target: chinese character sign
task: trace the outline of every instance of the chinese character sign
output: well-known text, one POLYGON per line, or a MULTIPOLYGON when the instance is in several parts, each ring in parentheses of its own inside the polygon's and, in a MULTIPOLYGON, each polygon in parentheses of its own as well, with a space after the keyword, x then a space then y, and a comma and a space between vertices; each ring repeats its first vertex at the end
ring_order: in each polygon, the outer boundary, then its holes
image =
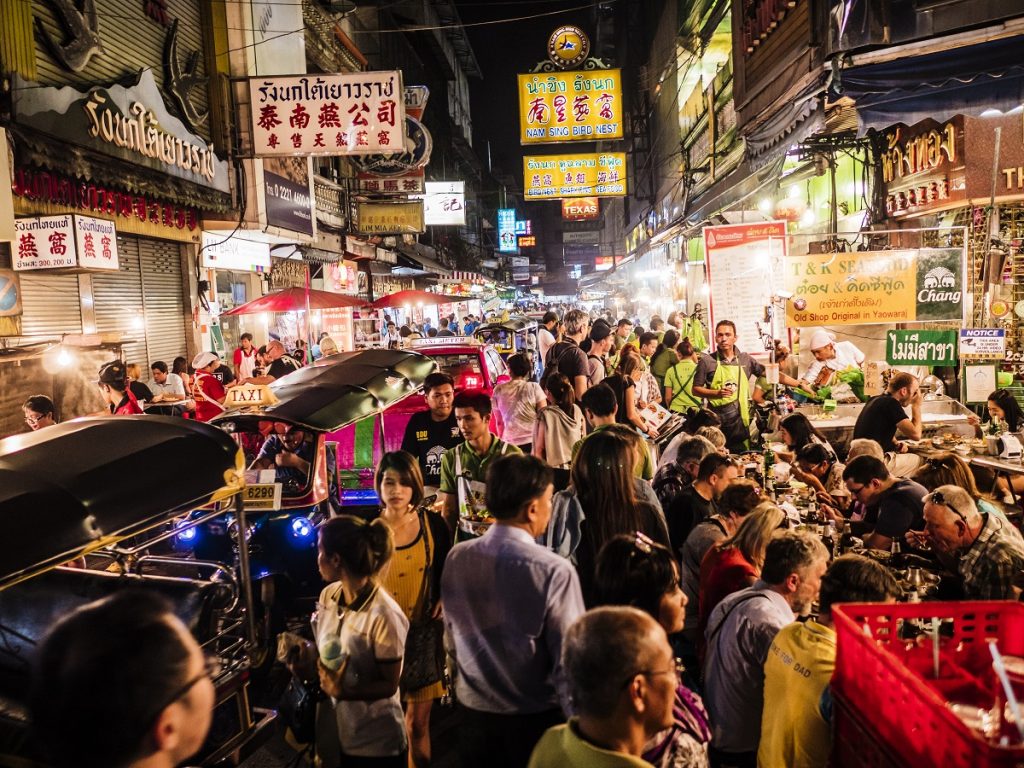
POLYGON ((361 202, 357 204, 357 231, 363 234, 374 235, 399 234, 416 234, 425 232, 422 201, 413 201, 400 203, 377 203, 361 202))
POLYGON ((91 217, 76 215, 74 217, 76 239, 78 246, 78 259, 80 267, 115 270, 119 269, 117 243, 117 235, 113 221, 91 217))
POLYGON ((520 111, 520 139, 523 144, 619 139, 623 137, 623 110, 621 88, 621 71, 617 69, 591 71, 518 75, 518 84, 520 111))
POLYGON ((252 113, 254 154, 258 156, 283 155, 347 155, 404 152, 405 113, 401 71, 382 71, 359 73, 262 78, 251 78, 249 82, 252 113))
POLYGON ((524 157, 524 195, 526 199, 548 199, 605 196, 623 196, 627 194, 626 179, 626 153, 595 153, 589 154, 531 156, 524 157))
POLYGON ((68 215, 16 219, 15 226, 17 239, 12 254, 13 266, 15 270, 49 269, 75 267, 77 263, 74 241, 74 232, 73 217, 68 215))
POLYGON ((452 226, 464 226, 466 222, 464 182, 426 182, 425 208, 425 223, 429 226, 433 225, 452 226))
POLYGON ((497 215, 498 229, 498 251, 504 253, 518 253, 517 240, 517 236, 515 232, 516 218, 514 209, 498 209, 497 215))

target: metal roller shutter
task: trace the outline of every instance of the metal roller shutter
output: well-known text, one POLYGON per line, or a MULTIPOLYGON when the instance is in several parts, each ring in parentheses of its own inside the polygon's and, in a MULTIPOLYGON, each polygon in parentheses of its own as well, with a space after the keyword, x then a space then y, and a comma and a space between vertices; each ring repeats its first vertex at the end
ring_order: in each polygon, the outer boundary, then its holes
POLYGON ((24 336, 59 338, 65 334, 77 334, 82 332, 78 277, 73 274, 49 274, 37 272, 21 272, 19 276, 22 294, 23 311, 22 332, 24 336))
POLYGON ((140 270, 138 238, 119 235, 117 239, 119 268, 116 272, 95 272, 92 277, 97 332, 120 332, 124 338, 123 353, 125 362, 139 364, 144 370, 143 379, 148 378, 145 336, 141 274, 140 270))
MULTIPOLYGON (((186 354, 185 325, 190 321, 183 300, 183 279, 180 246, 174 242, 140 239, 138 243, 142 278, 143 298, 146 320, 148 363, 161 359, 170 365, 175 357, 186 354)), ((149 372, 144 370, 144 377, 149 378, 149 372)))

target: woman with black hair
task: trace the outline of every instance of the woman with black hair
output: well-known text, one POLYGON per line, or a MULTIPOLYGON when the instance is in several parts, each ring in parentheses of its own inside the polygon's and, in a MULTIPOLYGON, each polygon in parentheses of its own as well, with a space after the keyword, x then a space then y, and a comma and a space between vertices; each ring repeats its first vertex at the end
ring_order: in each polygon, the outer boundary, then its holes
POLYGON ((572 462, 572 447, 585 436, 585 420, 580 408, 575 402, 574 390, 567 377, 559 373, 548 376, 545 383, 548 405, 539 412, 534 431, 532 453, 554 469, 554 484, 556 491, 566 488, 569 482, 569 468, 572 462))
POLYGON ((533 368, 530 358, 524 352, 509 356, 507 362, 511 379, 496 386, 493 393, 493 405, 499 434, 505 442, 517 446, 525 453, 531 453, 534 429, 540 412, 547 404, 546 394, 539 384, 532 380, 533 368))
POLYGON ((813 426, 808 418, 803 413, 793 413, 782 420, 779 427, 779 432, 782 440, 786 446, 786 451, 780 452, 779 457, 791 464, 795 462, 798 453, 805 446, 812 443, 817 443, 823 445, 835 460, 836 455, 834 450, 822 433, 813 426))
POLYGON ((680 341, 679 333, 673 327, 665 332, 651 359, 650 369, 658 384, 660 391, 664 391, 666 373, 680 360, 675 347, 680 341))

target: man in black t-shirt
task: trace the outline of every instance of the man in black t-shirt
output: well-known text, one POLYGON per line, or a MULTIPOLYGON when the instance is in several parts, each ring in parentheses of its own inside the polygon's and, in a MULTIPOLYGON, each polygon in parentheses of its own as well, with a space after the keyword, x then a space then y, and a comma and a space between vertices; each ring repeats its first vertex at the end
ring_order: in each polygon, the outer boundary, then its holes
POLYGON ((266 347, 266 357, 269 361, 265 375, 251 377, 244 381, 237 382, 239 384, 251 383, 256 384, 268 384, 299 369, 300 365, 296 360, 288 355, 282 343, 278 340, 272 340, 266 347))
POLYGON ((874 456, 859 455, 848 463, 843 473, 843 479, 853 499, 864 504, 867 510, 865 520, 874 529, 862 536, 865 544, 868 548, 888 550, 894 540, 902 540, 909 530, 921 531, 924 527, 923 507, 927 489, 912 480, 898 479, 890 474, 884 463, 874 456))
POLYGON ((907 452, 907 446, 894 438, 901 437, 911 440, 920 440, 922 436, 921 396, 917 378, 909 373, 900 372, 892 377, 886 392, 871 399, 864 406, 855 424, 853 435, 853 439, 864 438, 875 440, 882 446, 883 451, 907 452), (904 409, 910 405, 912 414, 909 418, 904 409))
POLYGON ((678 555, 685 541, 694 527, 718 512, 716 503, 723 490, 738 476, 739 470, 731 458, 716 452, 706 456, 701 460, 696 479, 673 498, 670 504, 664 510, 668 525, 672 551, 678 555))
POLYGON ((580 399, 589 387, 590 368, 586 353, 579 346, 590 330, 589 316, 584 310, 572 310, 565 314, 564 322, 565 330, 563 340, 551 345, 544 362, 545 376, 548 372, 556 371, 565 375, 573 386, 576 398, 580 399))
POLYGON ((433 491, 440 485, 441 459, 444 451, 463 442, 453 410, 454 384, 452 377, 443 373, 432 373, 424 381, 424 394, 429 410, 415 413, 407 424, 401 448, 416 457, 423 474, 424 485, 433 491))

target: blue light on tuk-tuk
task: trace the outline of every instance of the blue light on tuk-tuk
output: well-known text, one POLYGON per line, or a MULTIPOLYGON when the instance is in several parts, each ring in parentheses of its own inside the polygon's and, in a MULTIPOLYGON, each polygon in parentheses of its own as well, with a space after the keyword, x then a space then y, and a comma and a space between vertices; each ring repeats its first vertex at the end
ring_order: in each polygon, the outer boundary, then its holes
POLYGON ((314 529, 310 521, 304 517, 296 517, 291 522, 292 535, 296 538, 301 539, 308 539, 313 535, 314 529))
POLYGON ((189 525, 188 521, 183 521, 178 523, 178 527, 181 529, 177 535, 178 540, 184 543, 192 543, 196 538, 197 534, 197 530, 196 526, 189 525))

